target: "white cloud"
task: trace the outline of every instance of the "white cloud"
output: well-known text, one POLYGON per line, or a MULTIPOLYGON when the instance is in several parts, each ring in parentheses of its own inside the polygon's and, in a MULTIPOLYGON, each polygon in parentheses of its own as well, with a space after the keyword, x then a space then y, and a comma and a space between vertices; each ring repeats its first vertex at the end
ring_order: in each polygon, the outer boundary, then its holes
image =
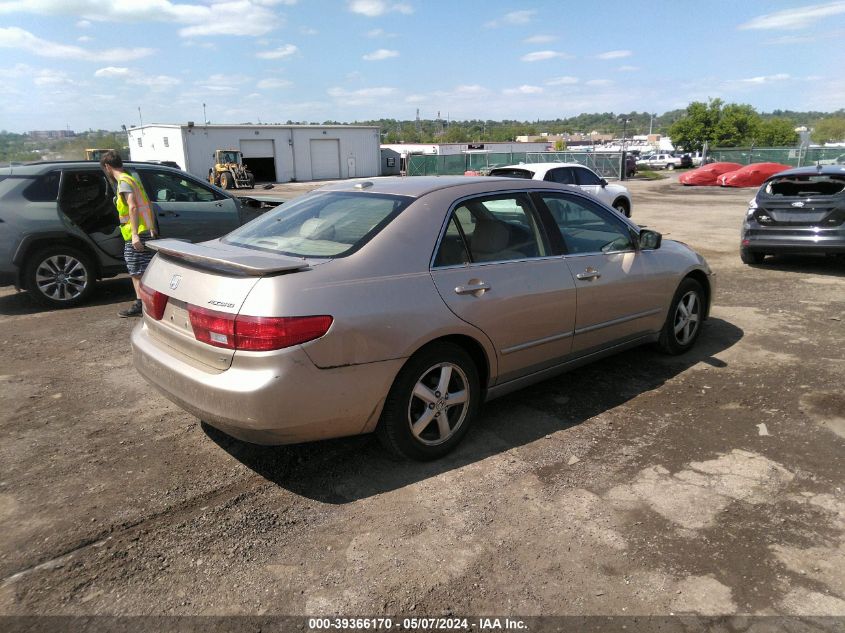
POLYGON ((617 59, 630 57, 633 53, 629 50, 611 50, 597 55, 597 59, 608 60, 617 59))
POLYGON ((144 86, 154 91, 161 91, 173 87, 182 83, 180 79, 166 75, 155 75, 147 76, 140 74, 139 75, 128 78, 126 83, 136 85, 144 86))
POLYGON ((527 85, 523 85, 517 88, 504 89, 502 94, 511 95, 517 95, 515 94, 528 95, 539 94, 543 92, 543 88, 537 86, 527 85))
POLYGON ((540 51, 532 52, 522 56, 520 60, 524 62, 531 62, 542 61, 557 58, 570 58, 568 54, 560 52, 547 50, 548 51, 540 51))
POLYGON ((291 56, 298 52, 298 47, 292 44, 287 44, 276 49, 260 52, 256 54, 256 57, 263 59, 280 59, 291 56))
POLYGON ((83 35, 77 38, 77 41, 81 43, 87 43, 93 41, 93 37, 83 35))
POLYGON ((405 3, 389 2, 385 0, 349 0, 348 5, 349 11, 368 17, 377 17, 392 12, 396 12, 404 14, 409 14, 413 13, 413 8, 409 5, 405 3))
POLYGON ((292 82, 287 80, 281 79, 271 79, 264 79, 257 82, 256 87, 263 90, 271 89, 275 89, 287 87, 291 86, 292 82))
POLYGON ((313 36, 319 34, 319 31, 313 28, 309 27, 302 27, 299 32, 303 35, 309 36, 313 36))
POLYGON ((620 72, 634 72, 639 70, 641 69, 637 66, 629 65, 622 65, 624 66, 620 66, 617 70, 620 72))
POLYGON ((812 25, 821 19, 845 13, 845 1, 839 1, 801 7, 781 11, 756 17, 738 27, 739 29, 770 30, 774 29, 791 30, 806 28, 812 25))
POLYGON ((145 48, 127 48, 91 51, 78 46, 60 44, 39 38, 29 32, 17 27, 0 28, 0 48, 10 48, 27 51, 35 55, 45 57, 89 61, 98 61, 108 57, 113 57, 130 60, 148 56, 153 53, 153 49, 145 48))
MULTIPOLYGON (((79 28, 89 28, 93 25, 92 24, 89 20, 79 20, 75 25, 79 28)), ((2 9, 2 5, 0 5, 0 9, 2 9)))
POLYGON ((478 84, 473 84, 471 85, 462 85, 456 86, 453 92, 457 96, 477 96, 489 93, 489 90, 478 84))
POLYGON ((49 69, 44 69, 37 72, 33 78, 33 83, 40 86, 49 85, 67 84, 72 83, 66 73, 49 69))
POLYGON ((366 61, 377 61, 397 57, 399 56, 399 52, 395 50, 379 49, 370 53, 363 55, 362 59, 366 61))
POLYGON ((556 36, 550 35, 535 35, 523 40, 524 43, 529 44, 543 44, 552 42, 558 39, 556 36))
POLYGON ((377 28, 369 30, 365 33, 365 37, 372 39, 378 38, 383 39, 394 38, 398 36, 394 33, 390 33, 381 28, 377 28))
POLYGON ((579 83, 579 79, 577 77, 567 76, 551 79, 546 81, 545 84, 549 86, 564 85, 571 85, 579 83))
POLYGON ((108 78, 115 77, 124 77, 129 75, 129 68, 123 67, 118 67, 110 66, 96 70, 94 74, 95 77, 104 77, 108 78))
POLYGON ((790 79, 790 74, 779 73, 774 75, 764 76, 759 76, 748 78, 733 80, 729 80, 729 83, 749 84, 754 85, 760 85, 780 81, 784 81, 790 79))
POLYGON ((488 28, 496 28, 503 26, 523 25, 529 23, 536 13, 536 10, 520 10, 505 14, 502 18, 488 22, 484 26, 488 28))
POLYGON ((840 39, 845 38, 845 29, 837 29, 826 33, 821 33, 817 31, 801 35, 785 35, 769 40, 763 43, 770 45, 785 45, 792 46, 800 44, 815 44, 822 40, 831 39, 840 39))
POLYGON ((613 81, 606 79, 595 79, 591 80, 585 81, 585 85, 593 87, 604 87, 612 85, 613 81))
POLYGON ((355 90, 348 90, 337 87, 327 89, 327 94, 337 100, 342 102, 344 106, 370 105, 383 98, 394 95, 397 89, 390 87, 384 87, 366 88, 355 90))
POLYGON ((209 2, 179 3, 168 0, 148 0, 142 1, 112 0, 0 0, 0 15, 18 13, 24 13, 54 17, 63 15, 82 18, 81 22, 106 22, 129 23, 162 22, 184 25, 178 33, 185 37, 216 35, 236 35, 253 36, 268 33, 282 24, 284 19, 271 7, 278 4, 292 5, 293 0, 213 0, 209 2))

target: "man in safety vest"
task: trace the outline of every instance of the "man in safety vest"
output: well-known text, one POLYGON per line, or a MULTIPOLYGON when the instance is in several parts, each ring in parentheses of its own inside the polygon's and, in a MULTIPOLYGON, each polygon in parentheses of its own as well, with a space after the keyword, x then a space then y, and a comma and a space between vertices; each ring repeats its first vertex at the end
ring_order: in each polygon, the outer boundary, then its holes
POLYGON ((124 255, 137 299, 128 309, 119 312, 119 316, 124 317, 140 316, 142 312, 142 302, 140 298, 140 280, 154 254, 144 246, 147 240, 156 237, 155 220, 149 199, 139 180, 124 170, 122 159, 118 153, 110 150, 102 155, 100 161, 101 167, 115 186, 116 195, 115 202, 120 222, 120 230, 125 241, 124 255))

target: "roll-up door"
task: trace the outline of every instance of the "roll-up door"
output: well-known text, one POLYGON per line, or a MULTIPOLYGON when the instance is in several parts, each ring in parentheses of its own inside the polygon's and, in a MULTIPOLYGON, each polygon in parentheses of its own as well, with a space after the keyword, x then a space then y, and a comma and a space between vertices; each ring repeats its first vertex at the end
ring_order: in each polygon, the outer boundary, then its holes
POLYGON ((340 164, 339 141, 336 139, 311 139, 310 143, 312 175, 312 179, 336 179, 340 178, 340 164))
POLYGON ((277 180, 276 173, 274 140, 269 139, 245 139, 240 141, 240 148, 243 155, 244 163, 254 175, 257 182, 273 182, 277 180))

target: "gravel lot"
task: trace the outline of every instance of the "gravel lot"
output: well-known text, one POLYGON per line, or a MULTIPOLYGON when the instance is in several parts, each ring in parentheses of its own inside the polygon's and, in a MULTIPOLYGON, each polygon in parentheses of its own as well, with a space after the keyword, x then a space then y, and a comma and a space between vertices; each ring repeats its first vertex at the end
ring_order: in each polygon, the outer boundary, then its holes
MULTIPOLYGON (((718 274, 716 305, 696 349, 684 357, 667 358, 647 348, 633 350, 490 403, 458 451, 436 464, 393 462, 370 436, 291 447, 263 448, 237 442, 204 425, 149 389, 132 368, 127 337, 134 323, 115 316, 132 295, 127 278, 102 282, 91 306, 63 311, 41 311, 11 288, 0 289, 0 398, 0 614, 184 614, 435 615, 448 614, 703 614, 845 615, 845 452, 845 265, 842 260, 791 257, 753 268, 739 263, 738 228, 752 190, 683 189, 673 175, 664 181, 631 181, 635 220, 699 250, 718 274)), ((300 185, 267 192, 290 196, 308 187, 300 185)))

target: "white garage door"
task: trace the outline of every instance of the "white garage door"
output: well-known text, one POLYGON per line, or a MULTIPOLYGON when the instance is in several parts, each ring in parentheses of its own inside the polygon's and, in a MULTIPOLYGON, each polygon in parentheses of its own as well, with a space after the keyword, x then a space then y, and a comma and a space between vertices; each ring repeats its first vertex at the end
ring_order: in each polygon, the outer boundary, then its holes
POLYGON ((340 178, 340 166, 339 141, 335 139, 312 139, 310 142, 312 174, 312 179, 335 179, 340 178))
POLYGON ((257 140, 251 139, 249 140, 240 140, 240 148, 244 158, 271 158, 275 156, 273 140, 257 140))

